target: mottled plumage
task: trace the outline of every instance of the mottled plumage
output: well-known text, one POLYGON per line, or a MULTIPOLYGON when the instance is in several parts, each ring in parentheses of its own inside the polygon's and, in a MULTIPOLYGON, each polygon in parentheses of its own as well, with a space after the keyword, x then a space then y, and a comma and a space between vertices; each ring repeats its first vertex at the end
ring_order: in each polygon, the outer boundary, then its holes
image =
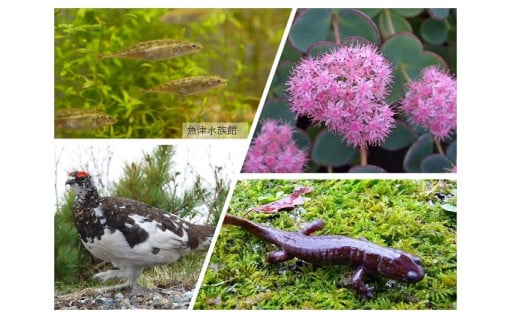
POLYGON ((80 171, 71 172, 66 183, 74 189, 76 197, 73 207, 73 218, 83 244, 93 255, 105 261, 111 262, 116 269, 96 274, 94 277, 103 280, 115 278, 123 278, 128 279, 128 285, 133 288, 139 288, 138 279, 144 267, 171 263, 194 250, 207 247, 210 243, 215 230, 214 226, 193 224, 165 211, 135 200, 117 197, 100 197, 88 173, 80 171))

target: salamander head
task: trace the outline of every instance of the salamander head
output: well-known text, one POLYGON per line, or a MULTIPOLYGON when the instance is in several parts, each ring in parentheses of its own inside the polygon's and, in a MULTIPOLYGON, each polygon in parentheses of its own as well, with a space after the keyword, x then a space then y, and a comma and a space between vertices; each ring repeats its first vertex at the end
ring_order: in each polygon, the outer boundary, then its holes
POLYGON ((415 283, 423 279, 424 275, 424 270, 421 265, 421 261, 419 258, 405 252, 401 252, 399 257, 395 261, 396 275, 395 279, 403 282, 410 283, 415 283))
POLYGON ((381 262, 378 268, 379 273, 398 281, 402 282, 411 283, 415 283, 423 279, 424 275, 424 270, 421 265, 421 261, 419 258, 407 253, 400 250, 394 250, 396 253, 394 257, 386 259, 386 261, 381 262))

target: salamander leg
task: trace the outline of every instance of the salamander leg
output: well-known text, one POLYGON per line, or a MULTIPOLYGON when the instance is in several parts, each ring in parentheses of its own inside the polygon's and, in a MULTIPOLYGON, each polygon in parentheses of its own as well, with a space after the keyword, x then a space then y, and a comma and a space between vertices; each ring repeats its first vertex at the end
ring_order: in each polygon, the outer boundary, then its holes
POLYGON ((351 285, 356 291, 359 294, 363 301, 367 299, 368 298, 372 298, 373 296, 373 287, 371 287, 365 284, 363 280, 367 272, 366 268, 363 266, 359 266, 353 276, 348 280, 347 284, 351 285))
POLYGON ((277 251, 275 251, 271 252, 267 258, 267 262, 274 264, 282 262, 287 261, 293 258, 293 256, 288 255, 285 251, 279 250, 277 251))
POLYGON ((316 231, 323 229, 325 225, 325 222, 322 220, 318 219, 305 225, 303 229, 302 228, 301 233, 305 235, 309 235, 316 231))

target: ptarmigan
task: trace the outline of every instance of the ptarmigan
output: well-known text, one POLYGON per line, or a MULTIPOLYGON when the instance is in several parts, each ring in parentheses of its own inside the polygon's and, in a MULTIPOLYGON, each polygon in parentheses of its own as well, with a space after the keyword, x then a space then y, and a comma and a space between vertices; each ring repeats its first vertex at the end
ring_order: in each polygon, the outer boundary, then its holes
POLYGON ((73 207, 73 218, 82 242, 89 252, 98 258, 112 263, 115 268, 92 276, 103 281, 116 278, 127 279, 127 284, 115 287, 130 286, 133 292, 138 292, 143 290, 138 283, 138 279, 144 267, 167 264, 177 261, 181 257, 195 250, 207 247, 210 243, 215 230, 214 226, 192 224, 170 213, 135 200, 118 197, 100 197, 90 175, 83 171, 70 172, 66 183, 74 189, 76 196, 73 207))

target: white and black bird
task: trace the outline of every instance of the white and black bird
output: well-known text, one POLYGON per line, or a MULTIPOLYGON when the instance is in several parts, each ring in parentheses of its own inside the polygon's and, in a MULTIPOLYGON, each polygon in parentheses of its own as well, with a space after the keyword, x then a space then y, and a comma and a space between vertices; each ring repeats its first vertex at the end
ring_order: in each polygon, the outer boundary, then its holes
POLYGON ((119 197, 100 197, 90 175, 82 170, 69 173, 66 184, 71 186, 76 194, 76 198, 73 205, 73 218, 82 242, 89 252, 98 258, 112 263, 115 268, 92 276, 103 281, 116 278, 127 279, 127 284, 115 287, 130 286, 135 293, 144 289, 137 283, 144 267, 168 264, 176 261, 181 257, 193 251, 209 246, 215 230, 212 225, 199 225, 188 222, 166 211, 135 200, 119 197))

